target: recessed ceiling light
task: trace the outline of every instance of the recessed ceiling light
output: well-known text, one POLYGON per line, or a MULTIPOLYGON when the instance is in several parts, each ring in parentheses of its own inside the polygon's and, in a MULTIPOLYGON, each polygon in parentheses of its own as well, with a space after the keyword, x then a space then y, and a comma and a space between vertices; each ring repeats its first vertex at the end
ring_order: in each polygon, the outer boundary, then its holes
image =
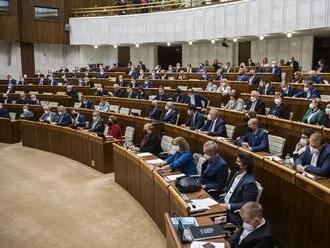
POLYGON ((188 44, 191 45, 194 43, 191 41, 189 41, 188 44))
POLYGON ((97 49, 98 47, 98 45, 94 45, 94 49, 97 49))
POLYGON ((167 42, 167 46, 171 46, 171 43, 169 42, 167 42))
POLYGON ((286 34, 288 38, 291 38, 292 37, 292 33, 290 32, 289 32, 286 34))
POLYGON ((233 42, 235 42, 235 43, 239 40, 236 38, 237 37, 233 38, 233 42))
POLYGON ((138 43, 134 46, 137 48, 139 48, 139 44, 138 43))
POLYGON ((115 44, 112 46, 115 48, 119 47, 115 44))
POLYGON ((211 42, 211 44, 215 44, 216 40, 214 39, 212 39, 211 42))
POLYGON ((259 40, 264 40, 265 36, 264 38, 264 35, 260 35, 259 38, 259 40))

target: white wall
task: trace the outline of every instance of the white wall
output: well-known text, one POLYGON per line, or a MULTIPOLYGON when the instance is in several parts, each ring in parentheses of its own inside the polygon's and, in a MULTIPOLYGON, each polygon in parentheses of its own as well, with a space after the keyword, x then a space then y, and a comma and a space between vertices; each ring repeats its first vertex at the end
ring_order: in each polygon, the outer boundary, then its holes
POLYGON ((209 63, 212 64, 213 60, 217 59, 221 62, 230 62, 236 64, 237 55, 236 57, 237 44, 229 42, 228 41, 229 47, 222 47, 221 42, 217 41, 216 44, 211 44, 210 42, 196 43, 191 44, 193 45, 183 44, 182 47, 182 63, 185 67, 188 64, 192 64, 193 67, 199 65, 199 63, 206 61, 204 60, 209 60, 209 63))
POLYGON ((0 79, 5 79, 6 75, 10 74, 15 78, 17 79, 22 73, 21 64, 21 58, 20 47, 19 43, 15 42, 12 42, 0 41, 0 79))
POLYGON ((48 69, 56 69, 61 66, 65 66, 72 70, 76 66, 84 65, 94 63, 102 63, 106 65, 112 65, 113 63, 117 63, 118 57, 118 50, 110 46, 101 46, 96 49, 92 46, 72 46, 60 44, 35 44, 34 48, 35 62, 35 69, 40 70, 44 73, 46 73, 48 69))
POLYGON ((251 41, 251 56, 254 61, 261 62, 264 57, 267 57, 270 63, 273 60, 280 61, 278 60, 283 59, 286 61, 293 56, 297 60, 304 71, 308 71, 312 68, 313 48, 313 36, 303 36, 294 38, 288 39, 289 38, 274 39, 270 39, 266 38, 264 41, 257 40, 251 41))
POLYGON ((131 46, 130 49, 130 57, 133 64, 134 65, 136 65, 140 62, 138 61, 143 61, 147 68, 153 67, 157 64, 158 56, 158 52, 157 46, 150 45, 146 46, 144 45, 137 48, 135 46, 131 46))

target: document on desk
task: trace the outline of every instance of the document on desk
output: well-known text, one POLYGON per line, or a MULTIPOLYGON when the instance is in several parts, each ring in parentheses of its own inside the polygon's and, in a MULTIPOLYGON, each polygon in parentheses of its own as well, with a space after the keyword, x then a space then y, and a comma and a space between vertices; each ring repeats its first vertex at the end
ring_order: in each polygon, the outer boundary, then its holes
POLYGON ((148 152, 141 152, 143 153, 138 153, 137 156, 140 157, 152 156, 154 154, 152 154, 148 152))
POLYGON ((270 160, 278 162, 282 160, 279 156, 265 156, 265 158, 270 160))
POLYGON ((195 199, 191 200, 192 203, 198 207, 210 207, 210 206, 218 204, 219 203, 211 198, 205 198, 203 199, 195 199))
POLYGON ((161 159, 153 159, 151 160, 147 160, 146 163, 150 165, 155 165, 156 166, 163 163, 164 161, 161 159))
POLYGON ((191 244, 190 248, 223 248, 225 247, 224 243, 212 242, 195 241, 194 240, 191 244))
POLYGON ((184 174, 177 174, 173 175, 169 175, 164 177, 165 180, 168 181, 174 181, 178 178, 186 175, 184 174))

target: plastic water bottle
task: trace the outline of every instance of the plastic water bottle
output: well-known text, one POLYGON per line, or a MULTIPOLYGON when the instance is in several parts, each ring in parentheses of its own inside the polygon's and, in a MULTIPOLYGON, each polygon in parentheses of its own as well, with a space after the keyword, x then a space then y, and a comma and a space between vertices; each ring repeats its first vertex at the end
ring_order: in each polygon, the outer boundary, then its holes
POLYGON ((286 154, 285 159, 285 164, 290 164, 291 162, 291 158, 289 154, 286 154))

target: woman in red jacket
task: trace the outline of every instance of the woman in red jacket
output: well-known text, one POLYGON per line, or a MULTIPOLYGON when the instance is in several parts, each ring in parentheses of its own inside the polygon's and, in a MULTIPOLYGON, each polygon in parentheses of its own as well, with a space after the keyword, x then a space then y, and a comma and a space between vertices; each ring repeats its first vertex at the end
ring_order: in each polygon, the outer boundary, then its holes
POLYGON ((117 119, 116 117, 111 115, 112 116, 109 116, 108 124, 109 126, 107 135, 110 136, 111 136, 115 139, 121 140, 122 139, 122 135, 120 126, 117 123, 117 119))

